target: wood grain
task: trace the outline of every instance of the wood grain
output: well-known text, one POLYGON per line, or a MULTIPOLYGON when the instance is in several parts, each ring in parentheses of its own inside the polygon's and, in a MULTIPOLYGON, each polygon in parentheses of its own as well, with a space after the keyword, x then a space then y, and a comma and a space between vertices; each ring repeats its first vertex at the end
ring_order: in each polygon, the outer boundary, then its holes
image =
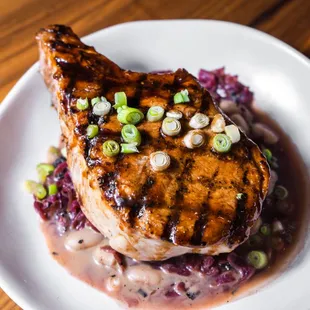
MULTIPOLYGON (((0 5, 0 102, 20 77, 37 59, 37 48, 33 37, 40 27, 55 23, 69 24, 81 36, 114 24, 135 20, 192 18, 225 20, 250 26, 266 32, 284 41, 310 57, 310 0, 304 0, 190 0, 104 0, 1 0, 0 5)), ((0 289, 0 310, 6 310, 21 309, 0 289)))

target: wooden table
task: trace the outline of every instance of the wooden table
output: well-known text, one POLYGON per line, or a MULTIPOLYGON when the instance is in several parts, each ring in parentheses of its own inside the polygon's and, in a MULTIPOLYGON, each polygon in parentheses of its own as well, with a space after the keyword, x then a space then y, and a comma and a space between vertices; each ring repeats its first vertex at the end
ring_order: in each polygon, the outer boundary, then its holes
MULTIPOLYGON (((111 25, 134 20, 193 18, 225 20, 250 26, 266 32, 284 41, 310 57, 310 0, 166 0, 41 0, 0 0, 0 102, 21 76, 38 58, 34 35, 39 28, 54 23, 61 23, 71 25, 76 33, 82 36, 111 25)), ((20 309, 0 288, 0 310, 20 309)))

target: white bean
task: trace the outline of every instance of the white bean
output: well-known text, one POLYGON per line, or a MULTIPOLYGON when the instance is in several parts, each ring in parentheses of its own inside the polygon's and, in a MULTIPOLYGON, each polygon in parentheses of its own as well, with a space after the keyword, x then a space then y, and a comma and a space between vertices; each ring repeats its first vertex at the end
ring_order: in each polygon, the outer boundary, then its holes
POLYGON ((121 286, 121 281, 119 277, 117 276, 112 277, 114 276, 107 278, 106 286, 107 290, 111 292, 116 292, 120 290, 121 286))
POLYGON ((230 116, 231 120, 235 123, 236 123, 237 126, 247 134, 249 133, 249 128, 248 124, 245 120, 242 115, 238 114, 234 114, 230 116))
POLYGON ((145 265, 136 265, 138 266, 133 266, 128 268, 126 272, 127 277, 130 281, 135 282, 143 283, 145 284, 154 286, 159 284, 161 281, 161 275, 159 271, 154 269, 149 266, 145 265))
POLYGON ((253 117, 254 119, 252 112, 251 112, 246 108, 243 106, 240 108, 241 114, 248 124, 251 124, 253 121, 253 117))
POLYGON ((65 247, 69 250, 73 251, 77 251, 89 248, 95 246, 101 242, 103 238, 103 234, 97 233, 90 229, 86 228, 83 229, 78 231, 73 231, 69 233, 65 240, 65 247))
POLYGON ((93 254, 93 258, 98 265, 102 265, 106 266, 110 268, 114 267, 116 264, 116 260, 114 254, 106 251, 107 250, 102 249, 102 246, 98 246, 94 251, 93 254))
POLYGON ((220 102, 219 106, 225 113, 229 114, 238 113, 240 112, 239 108, 236 103, 230 100, 226 100, 224 99, 220 102))
POLYGON ((264 124, 260 123, 256 123, 252 125, 252 131, 254 136, 257 137, 262 137, 265 143, 270 144, 274 144, 278 142, 279 138, 269 127, 264 124))

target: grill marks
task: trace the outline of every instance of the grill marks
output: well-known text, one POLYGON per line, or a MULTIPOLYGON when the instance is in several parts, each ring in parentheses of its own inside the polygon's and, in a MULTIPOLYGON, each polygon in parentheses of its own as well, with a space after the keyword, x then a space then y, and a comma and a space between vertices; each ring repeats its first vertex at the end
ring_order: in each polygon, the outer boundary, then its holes
POLYGON ((188 158, 185 160, 185 164, 182 172, 178 178, 178 188, 175 194, 175 204, 171 207, 171 211, 170 215, 167 220, 166 225, 163 232, 162 237, 163 240, 167 240, 174 243, 177 243, 176 236, 177 231, 177 227, 179 223, 179 218, 181 213, 184 209, 183 202, 183 198, 184 194, 188 189, 185 180, 190 181, 191 171, 193 167, 193 163, 194 159, 190 156, 187 155, 188 158))
POLYGON ((202 241, 207 224, 208 216, 209 213, 208 202, 212 188, 214 184, 214 180, 218 174, 219 170, 218 168, 217 168, 212 177, 212 178, 208 180, 206 184, 204 184, 206 188, 210 188, 209 189, 207 196, 206 201, 202 206, 197 220, 194 227, 194 233, 192 237, 191 242, 193 245, 203 245, 206 243, 202 241))
POLYGON ((234 244, 240 236, 243 236, 248 227, 249 226, 245 225, 247 223, 246 218, 247 214, 246 209, 246 205, 248 197, 246 193, 243 193, 241 199, 237 199, 237 203, 236 212, 235 218, 231 226, 230 233, 230 237, 228 241, 229 244, 234 244))
POLYGON ((150 176, 149 176, 146 181, 141 188, 140 200, 136 201, 135 204, 130 208, 129 215, 129 222, 133 228, 137 217, 138 219, 142 217, 146 209, 146 208, 150 208, 152 207, 152 203, 150 202, 150 198, 148 195, 148 190, 150 190, 155 183, 155 179, 150 176))

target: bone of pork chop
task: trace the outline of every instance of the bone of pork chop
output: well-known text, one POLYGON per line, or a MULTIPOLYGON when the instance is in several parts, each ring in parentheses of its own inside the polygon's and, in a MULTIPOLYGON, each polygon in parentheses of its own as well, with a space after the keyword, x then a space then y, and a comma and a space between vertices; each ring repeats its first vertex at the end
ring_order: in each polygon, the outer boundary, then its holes
MULTIPOLYGON (((214 103, 210 95, 193 76, 183 69, 167 74, 149 74, 133 72, 121 69, 114 63, 91 47, 82 43, 69 27, 58 25, 52 25, 39 31, 36 38, 39 46, 41 72, 53 98, 53 102, 58 112, 62 132, 66 143, 69 169, 85 216, 109 239, 112 248, 130 257, 140 260, 161 260, 186 253, 204 253, 212 255, 231 251, 247 239, 251 228, 261 211, 261 206, 267 192, 269 180, 269 168, 257 145, 241 133, 241 139, 227 154, 219 154, 212 150, 212 139, 215 135, 208 126, 203 129, 207 141, 202 147, 191 150, 185 147, 182 141, 184 136, 189 129, 189 119, 197 112, 205 113, 212 120, 215 114, 222 113, 214 103), (121 142, 121 127, 114 109, 108 116, 100 117, 93 114, 91 105, 86 111, 79 111, 76 107, 77 98, 104 96, 109 102, 114 103, 114 93, 124 91, 128 97, 128 106, 137 107, 145 114, 149 107, 156 105, 162 106, 166 111, 173 109, 183 112, 181 135, 174 137, 164 136, 161 132, 161 122, 149 122, 145 119, 137 125, 142 137, 142 143, 137 154, 122 154, 112 158, 106 157, 102 152, 102 145, 105 140, 110 139, 121 142), (171 166, 163 172, 154 172, 150 167, 149 154, 159 150, 167 152, 171 158, 171 166), (190 103, 174 105, 173 94, 183 89, 189 90, 190 103), (86 129, 89 123, 100 125, 99 135, 91 140, 86 137, 86 129), (243 193, 241 199, 236 198, 237 193, 243 193)), ((227 125, 233 123, 224 115, 227 125)))

